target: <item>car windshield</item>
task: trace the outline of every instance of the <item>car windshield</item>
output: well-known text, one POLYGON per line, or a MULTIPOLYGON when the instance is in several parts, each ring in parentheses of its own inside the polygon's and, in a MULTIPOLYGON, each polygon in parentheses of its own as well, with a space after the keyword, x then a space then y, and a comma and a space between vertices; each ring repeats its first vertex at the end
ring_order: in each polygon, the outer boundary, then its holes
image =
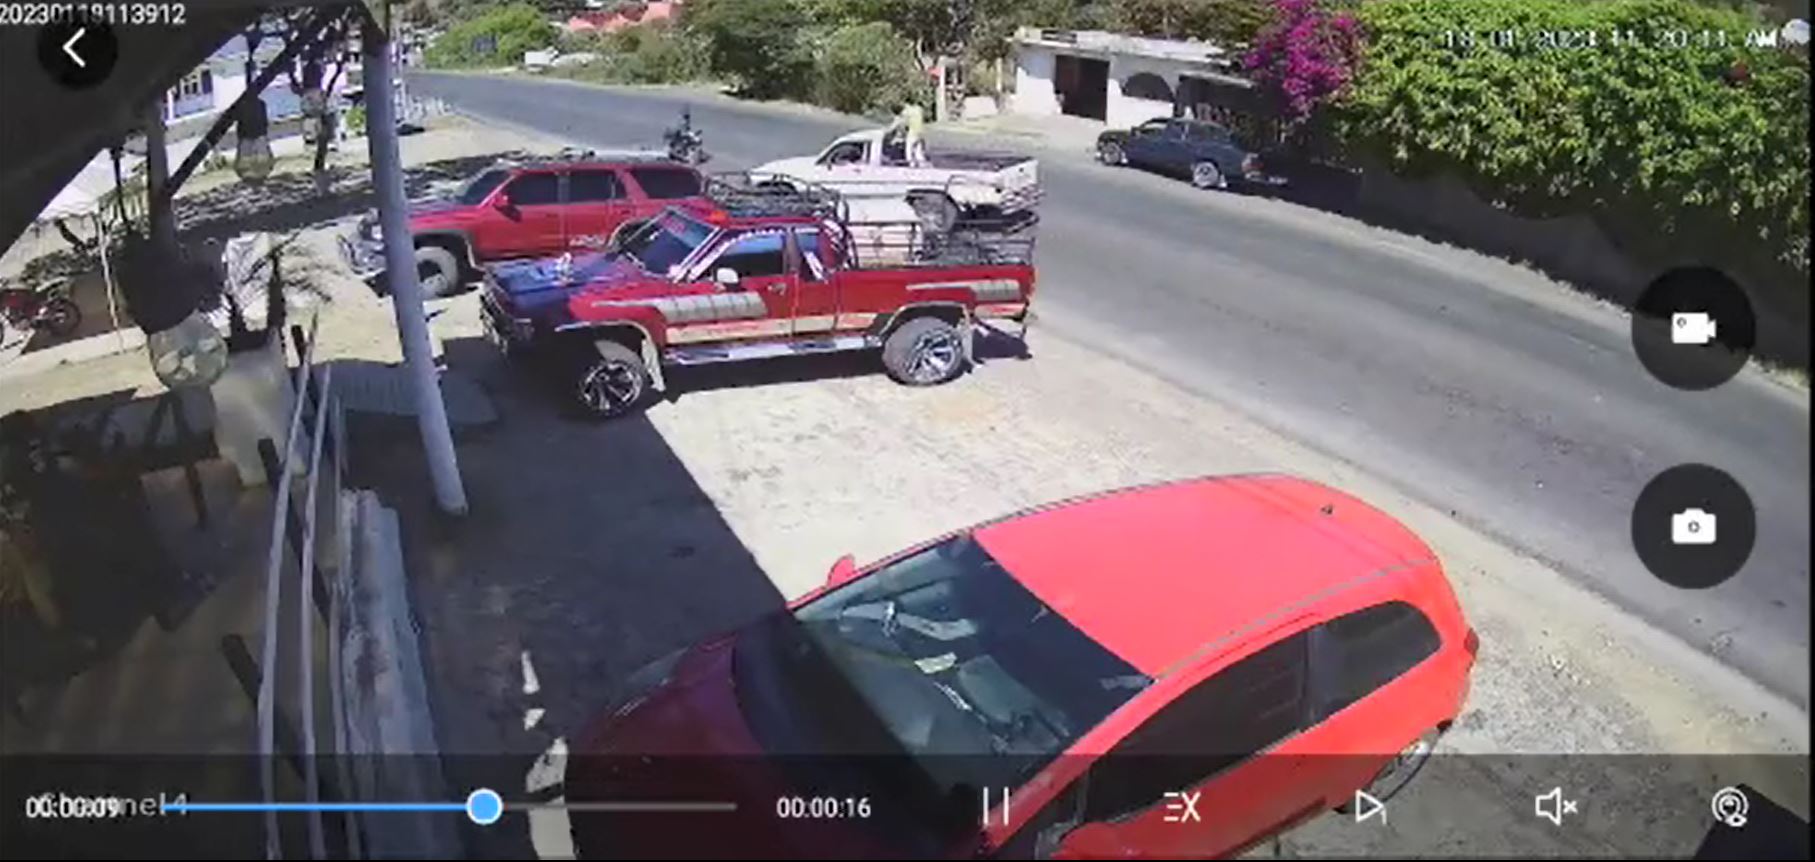
POLYGON ((753 729, 813 726, 839 740, 790 740, 796 745, 819 751, 883 743, 882 750, 905 754, 931 782, 935 793, 948 797, 967 788, 1018 785, 1151 681, 1033 596, 967 533, 922 550, 824 595, 790 615, 784 614, 738 646, 739 673, 758 678, 739 692, 753 729), (824 693, 846 689, 852 696, 842 699, 824 693))
POLYGON ((500 169, 490 169, 482 172, 471 178, 457 195, 457 199, 462 205, 475 206, 483 202, 490 193, 508 177, 508 172, 500 169))
POLYGON ((637 261, 644 270, 651 273, 672 276, 674 269, 710 236, 713 229, 708 225, 682 216, 671 211, 630 235, 623 243, 622 249, 637 261))

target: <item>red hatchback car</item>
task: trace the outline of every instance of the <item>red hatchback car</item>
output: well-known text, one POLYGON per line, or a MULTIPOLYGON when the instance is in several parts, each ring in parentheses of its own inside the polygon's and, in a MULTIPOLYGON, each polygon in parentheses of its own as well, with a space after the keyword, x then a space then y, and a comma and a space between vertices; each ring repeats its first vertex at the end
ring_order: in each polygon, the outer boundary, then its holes
POLYGON ((571 813, 577 849, 585 856, 1168 858, 1227 856, 1323 811, 1349 805, 1360 788, 1383 800, 1404 784, 1462 708, 1478 644, 1432 551, 1405 526, 1353 497, 1309 481, 1275 474, 1208 478, 1113 492, 1044 507, 948 535, 860 570, 841 559, 824 587, 743 629, 661 659, 634 675, 618 706, 578 741, 567 769, 568 802, 658 800, 696 803, 713 814, 571 813))

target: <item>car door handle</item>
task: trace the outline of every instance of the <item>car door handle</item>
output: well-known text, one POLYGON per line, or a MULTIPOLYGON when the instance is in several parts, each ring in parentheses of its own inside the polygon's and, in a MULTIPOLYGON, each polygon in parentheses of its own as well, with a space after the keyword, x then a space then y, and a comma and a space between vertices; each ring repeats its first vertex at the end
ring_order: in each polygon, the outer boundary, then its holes
POLYGON ((765 288, 772 293, 780 293, 784 291, 786 287, 785 283, 777 282, 769 285, 765 288))

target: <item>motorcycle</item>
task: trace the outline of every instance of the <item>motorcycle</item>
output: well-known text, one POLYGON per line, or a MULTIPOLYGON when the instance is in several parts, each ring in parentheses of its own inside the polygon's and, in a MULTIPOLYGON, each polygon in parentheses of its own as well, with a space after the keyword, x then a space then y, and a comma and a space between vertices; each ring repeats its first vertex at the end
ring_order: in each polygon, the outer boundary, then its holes
POLYGON ((65 278, 37 290, 22 288, 0 288, 0 319, 9 327, 25 331, 44 330, 59 338, 66 337, 78 328, 82 319, 80 307, 68 297, 69 283, 65 278))
POLYGON ((664 137, 670 159, 688 165, 699 165, 707 161, 710 157, 703 147, 703 134, 692 127, 690 110, 684 108, 679 126, 665 130, 664 137))

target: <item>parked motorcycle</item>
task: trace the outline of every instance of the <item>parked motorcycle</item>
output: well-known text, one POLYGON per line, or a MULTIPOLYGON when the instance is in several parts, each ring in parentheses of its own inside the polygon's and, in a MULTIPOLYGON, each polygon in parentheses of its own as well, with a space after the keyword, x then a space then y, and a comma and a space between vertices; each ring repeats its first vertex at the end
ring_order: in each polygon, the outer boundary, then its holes
POLYGON ((692 126, 690 109, 683 109, 680 126, 665 130, 664 139, 667 146, 669 158, 682 164, 693 165, 704 164, 711 156, 704 150, 702 133, 692 126))
POLYGON ((69 283, 66 278, 36 290, 24 288, 0 288, 0 319, 7 327, 27 331, 44 330, 59 338, 66 337, 78 328, 82 319, 81 309, 69 297, 69 283))

